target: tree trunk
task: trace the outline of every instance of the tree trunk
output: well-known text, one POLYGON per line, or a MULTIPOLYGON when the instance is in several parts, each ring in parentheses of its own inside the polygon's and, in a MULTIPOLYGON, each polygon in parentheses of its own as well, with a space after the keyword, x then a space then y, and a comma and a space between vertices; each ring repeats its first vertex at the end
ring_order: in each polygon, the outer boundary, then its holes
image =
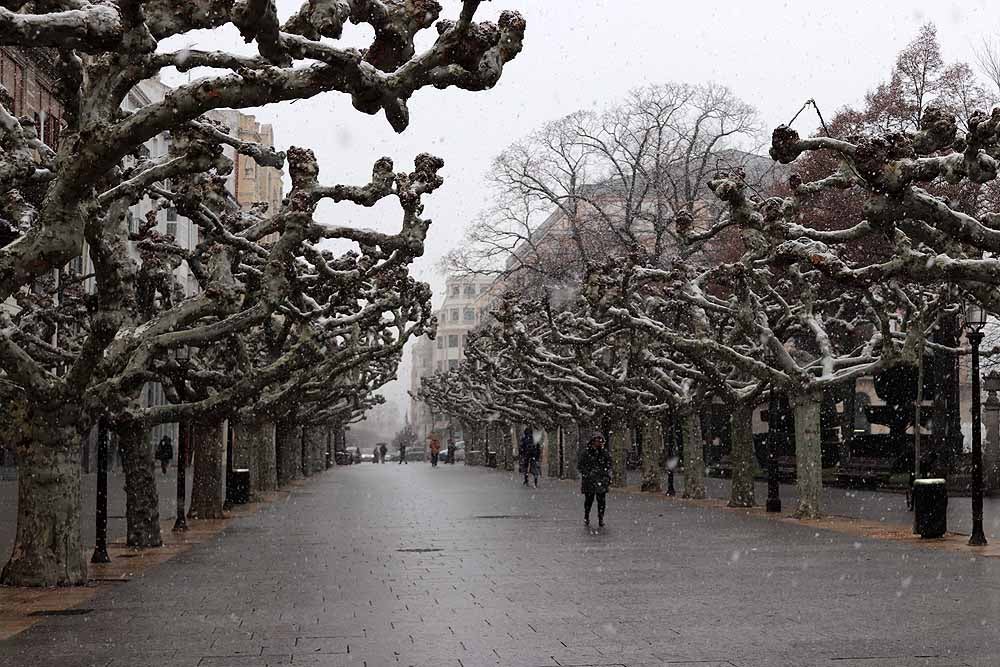
POLYGON ((654 492, 658 493, 662 490, 660 462, 664 443, 661 420, 657 417, 652 417, 645 420, 643 424, 642 441, 643 448, 642 455, 642 477, 641 490, 645 492, 654 492))
POLYGON ((53 442, 31 442, 17 447, 18 465, 18 497, 16 534, 10 559, 0 574, 0 585, 45 587, 85 585, 87 578, 87 567, 80 539, 81 522, 80 461, 80 437, 74 429, 42 427, 53 436, 53 442))
POLYGON ((610 437, 610 450, 612 461, 612 472, 611 487, 624 487, 627 483, 626 457, 632 443, 631 428, 625 420, 617 420, 612 423, 610 437))
POLYGON ((292 420, 287 419, 277 422, 275 435, 277 446, 278 470, 278 485, 284 485, 291 481, 302 478, 302 463, 301 430, 292 420))
POLYGON ((135 422, 124 422, 115 426, 114 431, 122 452, 124 468, 124 484, 126 500, 127 545, 131 547, 148 548, 163 546, 160 529, 159 503, 153 449, 142 424, 135 422))
POLYGON ((578 425, 573 424, 563 430, 563 461, 562 478, 574 480, 578 478, 579 434, 580 430, 578 425))
POLYGON ((325 436, 325 432, 321 426, 311 426, 303 428, 304 453, 303 468, 308 470, 309 474, 316 474, 323 471, 322 459, 323 439, 325 436))
POLYGON ((220 519, 224 517, 223 508, 223 481, 225 465, 225 445, 223 438, 222 420, 197 421, 194 423, 192 443, 195 453, 191 503, 188 512, 188 519, 220 519))
POLYGON ((740 404, 734 406, 731 418, 731 435, 732 439, 731 454, 732 471, 730 507, 753 507, 755 502, 754 493, 754 458, 752 412, 753 406, 740 404))
POLYGON ((807 519, 820 517, 820 499, 822 488, 821 434, 820 427, 821 403, 819 394, 805 394, 794 396, 795 424, 795 444, 797 472, 797 489, 799 497, 799 503, 795 513, 795 517, 807 519))
POLYGON ((515 425, 506 425, 505 430, 502 435, 503 439, 504 460, 504 469, 508 471, 513 471, 515 458, 513 453, 517 445, 518 435, 518 431, 515 425))
POLYGON ((560 475, 560 429, 557 427, 553 427, 546 430, 546 443, 548 460, 547 473, 549 478, 558 478, 560 475))
POLYGON ((683 426, 684 490, 682 494, 682 498, 701 499, 706 498, 705 477, 704 446, 700 418, 696 411, 683 415, 683 426))
POLYGON ((274 426, 272 422, 255 420, 248 417, 232 421, 236 432, 237 449, 234 455, 237 467, 250 468, 251 488, 254 497, 259 498, 262 493, 275 490, 277 486, 274 434, 274 426))
POLYGON ((300 462, 301 472, 303 477, 310 477, 313 473, 311 459, 311 454, 307 438, 307 427, 303 426, 296 429, 298 447, 300 454, 300 462))

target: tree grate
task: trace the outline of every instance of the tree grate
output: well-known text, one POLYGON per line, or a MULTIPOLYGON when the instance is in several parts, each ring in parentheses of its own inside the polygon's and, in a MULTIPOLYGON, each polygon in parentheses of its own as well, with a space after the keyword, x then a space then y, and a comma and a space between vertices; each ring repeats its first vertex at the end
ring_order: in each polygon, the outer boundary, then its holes
POLYGON ((471 518, 478 520, 505 519, 532 519, 536 517, 529 515, 478 515, 471 518))
POLYGON ((412 553, 417 553, 440 552, 444 550, 440 548, 404 548, 396 550, 399 552, 412 553))

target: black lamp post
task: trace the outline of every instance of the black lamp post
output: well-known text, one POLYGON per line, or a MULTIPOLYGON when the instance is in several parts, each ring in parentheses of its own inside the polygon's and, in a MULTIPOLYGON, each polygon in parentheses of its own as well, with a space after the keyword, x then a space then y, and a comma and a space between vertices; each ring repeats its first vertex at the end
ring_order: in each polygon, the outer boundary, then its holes
POLYGON ((768 412, 767 461, 768 489, 766 503, 766 512, 780 513, 782 508, 780 496, 780 489, 778 479, 777 454, 778 399, 773 385, 769 393, 768 412))
POLYGON ((95 517, 96 521, 95 532, 95 549, 91 559, 91 563, 111 563, 107 550, 107 529, 108 521, 107 500, 110 432, 105 415, 98 418, 97 453, 97 484, 95 517))
POLYGON ((986 322, 986 312, 979 304, 971 301, 966 304, 965 317, 966 334, 970 344, 972 355, 972 502, 973 527, 969 542, 969 546, 985 546, 987 542, 983 529, 983 487, 981 425, 981 404, 979 347, 983 337, 983 328, 986 322))
MULTIPOLYGON (((186 468, 187 458, 191 445, 190 441, 191 435, 190 421, 182 418, 178 424, 178 451, 176 481, 176 519, 172 531, 177 532, 187 531, 188 527, 186 523, 186 468)), ((189 353, 187 346, 176 350, 174 354, 178 362, 187 360, 189 353)))

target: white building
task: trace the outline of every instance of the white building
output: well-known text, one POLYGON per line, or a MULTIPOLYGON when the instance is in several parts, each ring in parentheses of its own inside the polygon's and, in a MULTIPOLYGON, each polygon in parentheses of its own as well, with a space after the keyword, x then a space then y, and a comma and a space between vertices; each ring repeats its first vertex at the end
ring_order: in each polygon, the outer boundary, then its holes
MULTIPOLYGON (((437 333, 434 341, 424 337, 418 340, 411 349, 411 392, 415 393, 420 387, 420 379, 425 376, 454 369, 464 360, 469 333, 476 328, 487 314, 481 306, 481 296, 489 291, 493 283, 492 279, 484 277, 462 278, 450 275, 446 280, 446 289, 442 305, 435 313, 438 319, 437 333)), ((450 436, 461 438, 461 426, 449 424, 445 416, 432 414, 428 406, 421 402, 411 399, 410 418, 418 439, 418 446, 424 446, 433 432, 444 441, 450 436)))

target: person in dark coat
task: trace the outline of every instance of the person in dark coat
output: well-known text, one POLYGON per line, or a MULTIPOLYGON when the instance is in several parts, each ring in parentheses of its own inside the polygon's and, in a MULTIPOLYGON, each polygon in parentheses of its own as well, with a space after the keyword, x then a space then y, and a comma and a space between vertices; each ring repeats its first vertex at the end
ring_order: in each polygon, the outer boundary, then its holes
POLYGON ((387 452, 387 447, 386 443, 381 443, 378 445, 379 457, 379 463, 384 464, 387 452))
POLYGON ((519 447, 519 468, 524 477, 523 482, 525 486, 529 485, 528 475, 532 475, 534 480, 534 486, 538 488, 538 480, 540 472, 539 460, 540 456, 540 450, 538 445, 535 441, 531 427, 526 427, 522 436, 519 447))
POLYGON ((168 466, 174 455, 172 443, 170 436, 164 435, 159 442, 155 450, 155 458, 160 461, 163 474, 168 474, 168 466))
POLYGON ((578 465, 578 469, 581 477, 581 492, 585 497, 585 525, 590 525, 590 514, 595 498, 597 502, 599 526, 603 527, 606 505, 606 495, 611 482, 612 462, 610 454, 605 447, 605 439, 601 433, 595 433, 581 454, 578 465))

